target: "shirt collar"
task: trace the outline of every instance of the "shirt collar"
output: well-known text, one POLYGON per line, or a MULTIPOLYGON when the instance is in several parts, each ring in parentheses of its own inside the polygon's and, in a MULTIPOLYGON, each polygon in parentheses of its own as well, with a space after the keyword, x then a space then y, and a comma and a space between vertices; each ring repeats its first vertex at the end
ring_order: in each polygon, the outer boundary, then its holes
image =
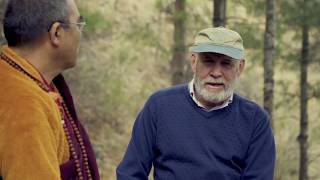
POLYGON ((197 100, 195 95, 194 94, 195 90, 194 92, 194 79, 192 79, 189 83, 188 85, 189 93, 195 103, 200 107, 209 112, 210 111, 221 109, 225 108, 226 107, 231 103, 232 103, 233 99, 233 94, 222 104, 209 109, 205 107, 202 103, 197 100))

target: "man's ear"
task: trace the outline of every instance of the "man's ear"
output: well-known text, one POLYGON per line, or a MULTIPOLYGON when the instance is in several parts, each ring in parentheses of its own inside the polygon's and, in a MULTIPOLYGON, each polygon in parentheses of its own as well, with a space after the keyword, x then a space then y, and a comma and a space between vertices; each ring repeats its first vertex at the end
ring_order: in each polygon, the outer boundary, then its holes
POLYGON ((191 56, 191 67, 193 72, 195 73, 196 71, 196 64, 197 54, 196 53, 192 53, 191 56))
POLYGON ((64 32, 62 27, 61 24, 62 23, 56 22, 55 23, 54 22, 49 30, 49 37, 50 41, 53 46, 59 46, 59 45, 61 42, 61 38, 64 32))
POLYGON ((241 74, 245 66, 245 60, 243 59, 241 59, 239 63, 239 76, 241 74))

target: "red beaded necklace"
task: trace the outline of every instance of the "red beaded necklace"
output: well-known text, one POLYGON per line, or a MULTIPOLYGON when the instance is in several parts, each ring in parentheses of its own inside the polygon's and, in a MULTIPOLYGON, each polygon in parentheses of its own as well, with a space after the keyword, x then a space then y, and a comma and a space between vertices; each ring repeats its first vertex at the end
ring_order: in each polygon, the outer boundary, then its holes
MULTIPOLYGON (((81 136, 79 129, 73 119, 64 101, 58 99, 56 102, 58 106, 60 111, 63 124, 63 128, 69 145, 70 153, 75 162, 76 169, 79 180, 83 180, 85 176, 86 176, 88 180, 93 180, 89 166, 89 162, 88 157, 84 143, 83 139, 81 136), (85 173, 84 175, 82 171, 80 161, 78 155, 74 146, 74 143, 71 138, 70 133, 67 126, 67 122, 69 122, 79 144, 81 150, 81 154, 83 158, 85 173)), ((8 57, 3 53, 0 54, 0 59, 4 61, 17 70, 25 75, 35 82, 40 88, 47 92, 52 92, 56 91, 58 94, 58 92, 59 91, 55 90, 54 85, 50 86, 46 81, 42 82, 37 79, 27 72, 20 66, 8 57)))

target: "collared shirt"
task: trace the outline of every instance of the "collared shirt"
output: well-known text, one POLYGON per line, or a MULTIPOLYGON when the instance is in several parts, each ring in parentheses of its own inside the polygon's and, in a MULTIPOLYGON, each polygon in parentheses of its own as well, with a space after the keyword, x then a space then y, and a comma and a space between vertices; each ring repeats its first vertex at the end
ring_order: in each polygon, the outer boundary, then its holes
POLYGON ((189 93, 195 103, 200 107, 204 109, 204 110, 209 112, 210 111, 221 109, 226 107, 231 103, 232 103, 233 98, 233 94, 222 104, 209 109, 205 107, 202 103, 197 100, 195 95, 194 94, 195 90, 194 92, 194 79, 193 79, 189 82, 188 87, 189 89, 189 93))

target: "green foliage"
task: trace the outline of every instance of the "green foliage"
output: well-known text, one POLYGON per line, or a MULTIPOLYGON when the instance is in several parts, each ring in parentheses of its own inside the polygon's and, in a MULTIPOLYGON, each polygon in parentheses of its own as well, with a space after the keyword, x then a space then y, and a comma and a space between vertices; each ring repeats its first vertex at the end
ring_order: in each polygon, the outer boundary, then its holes
MULTIPOLYGON (((297 65, 301 58, 301 41, 302 37, 301 32, 302 32, 301 27, 305 24, 309 26, 312 33, 312 29, 318 29, 320 18, 318 15, 318 12, 320 8, 320 1, 316 0, 309 0, 304 2, 301 0, 289 1, 283 0, 278 1, 279 6, 279 10, 284 13, 278 14, 279 19, 277 25, 277 54, 279 54, 281 60, 286 61, 287 64, 286 69, 291 69, 297 71, 301 68, 297 65)), ((318 56, 319 58, 319 53, 317 53, 317 42, 310 41, 310 54, 311 62, 315 62, 318 56)))
POLYGON ((157 47, 161 47, 161 43, 159 41, 155 41, 158 37, 157 33, 159 32, 154 31, 149 23, 146 24, 132 24, 132 25, 129 31, 125 34, 125 38, 130 41, 134 42, 134 43, 146 46, 157 47))
POLYGON ((320 25, 319 10, 320 12, 320 1, 318 0, 310 0, 308 1, 307 2, 307 6, 306 4, 307 8, 306 6, 307 12, 306 17, 308 20, 310 25, 312 26, 319 27, 320 25))
POLYGON ((156 0, 155 5, 156 8, 161 11, 165 11, 169 9, 167 8, 171 8, 169 7, 172 6, 174 2, 174 0, 156 0))
MULTIPOLYGON (((265 14, 265 0, 235 0, 235 2, 231 4, 237 6, 241 5, 245 7, 249 14, 256 16, 260 16, 265 14)), ((228 2, 230 2, 229 0, 228 2)))
POLYGON ((254 24, 240 23, 234 23, 236 24, 232 25, 232 28, 235 29, 242 35, 245 47, 249 49, 263 49, 263 36, 264 38, 263 32, 259 27, 259 26, 254 24))
POLYGON ((193 39, 197 32, 203 28, 212 27, 212 19, 213 9, 212 1, 195 0, 186 1, 188 2, 186 9, 186 12, 188 12, 187 25, 186 32, 190 35, 186 37, 189 38, 189 44, 192 44, 193 39))
POLYGON ((305 18, 301 18, 303 17, 303 13, 302 8, 301 1, 292 1, 280 0, 279 3, 280 11, 281 11, 286 13, 281 13, 281 15, 279 17, 281 21, 289 25, 294 26, 298 26, 300 25, 302 20, 306 20, 305 18))
POLYGON ((285 0, 280 0, 279 3, 280 11, 286 13, 281 13, 280 19, 285 23, 291 26, 296 26, 300 27, 304 24, 308 24, 310 26, 320 26, 320 19, 318 15, 319 14, 320 6, 320 1, 316 0, 310 0, 306 1, 300 0, 289 1, 285 0))
POLYGON ((85 27, 84 32, 87 34, 98 34, 105 33, 107 34, 111 32, 113 27, 112 23, 114 23, 110 20, 107 20, 103 14, 104 13, 102 13, 98 11, 94 11, 87 8, 80 8, 80 13, 84 18, 87 24, 85 27))

